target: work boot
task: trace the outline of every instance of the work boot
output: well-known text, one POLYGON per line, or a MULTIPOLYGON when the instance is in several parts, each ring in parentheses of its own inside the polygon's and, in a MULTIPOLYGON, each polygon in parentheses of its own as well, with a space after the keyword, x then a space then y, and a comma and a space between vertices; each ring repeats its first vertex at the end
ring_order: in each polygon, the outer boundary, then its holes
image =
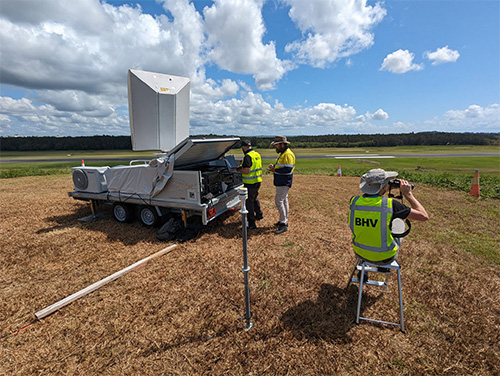
POLYGON ((274 233, 276 234, 280 234, 286 232, 288 229, 288 225, 286 224, 281 223, 278 228, 274 233))
POLYGON ((257 227, 255 223, 249 223, 248 225, 248 229, 256 229, 257 227))
POLYGON ((259 221, 263 219, 263 214, 261 213, 257 214, 256 213, 255 218, 258 222, 259 221))
POLYGON ((279 221, 274 224, 275 227, 279 227, 279 226, 283 225, 283 223, 279 221))

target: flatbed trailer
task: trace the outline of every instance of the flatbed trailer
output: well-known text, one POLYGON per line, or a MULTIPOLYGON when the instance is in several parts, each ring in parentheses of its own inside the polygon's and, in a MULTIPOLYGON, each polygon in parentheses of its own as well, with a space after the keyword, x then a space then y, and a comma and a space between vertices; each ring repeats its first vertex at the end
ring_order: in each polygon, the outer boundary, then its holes
POLYGON ((201 223, 205 225, 227 211, 238 206, 241 200, 237 190, 243 186, 240 173, 234 170, 236 166, 234 157, 225 155, 240 139, 238 138, 194 139, 188 137, 168 153, 149 161, 131 161, 128 166, 105 167, 72 167, 72 175, 75 188, 73 192, 68 192, 69 197, 90 202, 93 214, 99 204, 113 204, 113 216, 119 222, 128 222, 137 216, 144 225, 151 227, 160 224, 163 218, 172 214, 180 214, 186 223, 187 218, 195 215, 201 217, 201 223))
POLYGON ((93 206, 94 211, 97 203, 113 205, 113 215, 116 220, 120 222, 127 222, 132 221, 136 213, 140 220, 145 225, 149 227, 155 226, 160 223, 161 217, 173 213, 177 213, 182 215, 186 219, 194 215, 199 215, 204 226, 205 225, 227 211, 239 206, 240 201, 237 189, 243 186, 238 186, 213 199, 210 203, 190 203, 180 200, 152 199, 146 196, 135 195, 80 192, 68 192, 69 197, 79 200, 90 202, 93 206))

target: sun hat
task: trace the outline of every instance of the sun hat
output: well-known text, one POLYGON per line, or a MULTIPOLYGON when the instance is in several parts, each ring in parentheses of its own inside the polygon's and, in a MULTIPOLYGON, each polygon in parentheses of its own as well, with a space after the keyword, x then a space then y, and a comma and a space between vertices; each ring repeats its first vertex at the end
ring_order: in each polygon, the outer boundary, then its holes
POLYGON ((379 169, 373 169, 363 175, 362 175, 359 186, 362 192, 371 195, 376 194, 386 185, 387 185, 391 177, 392 178, 398 176, 398 173, 394 171, 386 171, 382 169, 378 168, 379 169))
POLYGON ((249 140, 242 140, 241 142, 241 146, 251 146, 251 141, 249 140))
POLYGON ((285 136, 275 136, 275 138, 273 142, 270 144, 274 145, 280 143, 290 144, 290 143, 285 136))

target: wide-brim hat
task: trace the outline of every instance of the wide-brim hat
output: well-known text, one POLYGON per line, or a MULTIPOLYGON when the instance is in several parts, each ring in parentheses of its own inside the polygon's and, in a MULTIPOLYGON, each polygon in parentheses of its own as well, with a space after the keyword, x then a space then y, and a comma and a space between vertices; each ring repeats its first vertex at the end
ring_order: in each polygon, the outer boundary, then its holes
POLYGON ((249 140, 242 140, 241 142, 241 146, 252 146, 251 143, 251 141, 249 140))
POLYGON ((359 186, 360 190, 366 194, 377 194, 384 186, 388 184, 389 180, 394 177, 398 176, 398 173, 394 171, 387 171, 380 169, 373 169, 363 175, 361 178, 359 186))
POLYGON ((270 143, 273 145, 280 143, 290 144, 290 143, 285 136, 275 136, 275 138, 273 142, 270 143))

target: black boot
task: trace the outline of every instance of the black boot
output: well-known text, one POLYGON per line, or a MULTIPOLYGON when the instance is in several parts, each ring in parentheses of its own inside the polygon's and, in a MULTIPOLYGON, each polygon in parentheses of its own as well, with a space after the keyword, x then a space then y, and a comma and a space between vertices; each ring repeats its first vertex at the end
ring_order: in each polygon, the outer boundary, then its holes
POLYGON ((286 224, 280 223, 278 229, 273 233, 278 234, 280 234, 286 232, 288 229, 288 225, 286 224))

